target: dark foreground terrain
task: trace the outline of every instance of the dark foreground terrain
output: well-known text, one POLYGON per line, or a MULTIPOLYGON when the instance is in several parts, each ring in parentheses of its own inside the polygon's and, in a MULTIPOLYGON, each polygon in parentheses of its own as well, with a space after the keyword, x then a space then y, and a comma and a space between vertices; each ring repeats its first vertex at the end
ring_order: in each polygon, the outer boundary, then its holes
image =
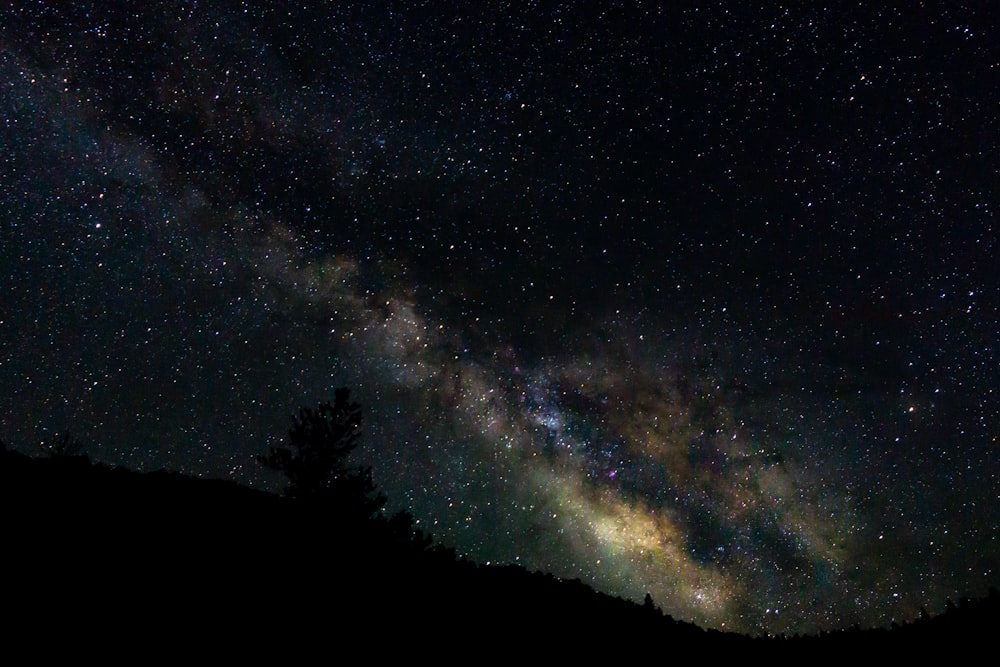
POLYGON ((755 639, 708 630, 664 616, 648 599, 645 606, 600 594, 578 581, 565 581, 513 567, 484 567, 462 559, 413 529, 407 515, 362 517, 355 512, 307 506, 225 481, 196 479, 169 472, 140 473, 93 464, 83 455, 34 459, 5 449, 0 457, 3 522, 5 641, 9 647, 25 641, 39 653, 125 649, 306 656, 314 653, 372 658, 409 655, 448 658, 548 652, 564 656, 643 655, 651 651, 699 649, 716 656, 753 654, 792 657, 869 650, 917 653, 929 646, 947 646, 957 651, 984 646, 997 625, 1000 596, 962 601, 937 618, 924 617, 890 630, 850 630, 813 637, 755 639))

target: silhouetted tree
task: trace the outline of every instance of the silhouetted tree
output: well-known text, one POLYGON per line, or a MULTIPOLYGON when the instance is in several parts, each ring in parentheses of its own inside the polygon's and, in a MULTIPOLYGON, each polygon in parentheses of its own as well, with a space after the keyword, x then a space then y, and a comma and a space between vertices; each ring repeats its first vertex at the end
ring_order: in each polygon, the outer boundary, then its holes
POLYGON ((390 537, 397 543, 412 547, 416 550, 421 551, 429 549, 433 542, 432 537, 414 526, 414 521, 412 515, 404 511, 399 511, 386 521, 390 537))
POLYGON ((65 431, 62 435, 53 437, 39 443, 39 449, 50 458, 56 459, 79 458, 87 458, 84 452, 85 447, 83 443, 71 435, 69 431, 65 431))
POLYGON ((365 518, 370 517, 381 509, 386 500, 373 483, 370 468, 348 468, 347 459, 356 446, 360 437, 361 415, 360 405, 350 400, 348 388, 340 388, 335 391, 334 401, 320 404, 318 409, 302 408, 294 419, 288 433, 288 447, 272 447, 267 455, 256 457, 260 463, 285 475, 288 480, 286 495, 294 500, 311 504, 336 504, 341 513, 359 512, 365 518))

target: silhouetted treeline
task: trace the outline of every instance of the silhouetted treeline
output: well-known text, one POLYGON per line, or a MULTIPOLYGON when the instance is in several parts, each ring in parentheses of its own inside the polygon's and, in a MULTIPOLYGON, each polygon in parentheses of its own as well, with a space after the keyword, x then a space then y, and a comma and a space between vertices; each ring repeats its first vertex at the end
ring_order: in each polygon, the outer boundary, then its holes
POLYGON ((0 454, 6 603, 34 625, 106 625, 131 633, 165 627, 171 632, 210 633, 220 629, 260 632, 258 639, 311 632, 375 632, 391 642, 397 635, 447 638, 503 636, 552 640, 565 629, 614 631, 627 638, 661 630, 676 638, 705 636, 696 626, 663 618, 658 611, 598 593, 578 581, 568 582, 515 567, 484 567, 458 557, 453 550, 432 544, 430 537, 416 530, 405 512, 389 517, 380 514, 360 523, 352 510, 340 515, 328 505, 312 506, 224 481, 195 479, 169 472, 139 473, 92 463, 84 457, 31 458, 6 449, 0 454))
MULTIPOLYGON (((596 592, 578 580, 566 581, 513 566, 482 566, 463 559, 415 529, 408 513, 387 517, 369 503, 381 496, 366 484, 309 502, 300 494, 273 495, 221 480, 201 480, 170 472, 139 473, 97 464, 68 447, 51 449, 49 458, 32 458, 3 448, 0 452, 0 501, 3 512, 4 608, 25 628, 65 636, 77 630, 88 637, 103 632, 137 642, 182 641, 231 642, 300 654, 322 645, 336 655, 344 642, 368 638, 359 650, 371 658, 405 653, 420 645, 437 647, 437 655, 457 655, 457 647, 473 642, 480 650, 545 649, 582 657, 611 652, 641 655, 643 650, 706 649, 716 656, 766 655, 796 657, 871 649, 903 651, 956 640, 968 645, 984 641, 1000 617, 1000 596, 994 591, 984 600, 963 600, 938 618, 924 617, 889 630, 848 630, 811 637, 753 639, 704 629, 663 615, 649 596, 642 605, 596 592)), ((353 471, 344 479, 368 479, 362 472, 353 471)), ((343 475, 342 456, 333 466, 343 475)))

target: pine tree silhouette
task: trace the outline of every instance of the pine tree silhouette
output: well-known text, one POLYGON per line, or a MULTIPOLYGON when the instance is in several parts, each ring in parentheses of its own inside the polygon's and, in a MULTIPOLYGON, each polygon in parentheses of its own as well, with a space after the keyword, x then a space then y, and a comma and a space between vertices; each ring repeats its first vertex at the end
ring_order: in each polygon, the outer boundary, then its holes
POLYGON ((347 463, 349 455, 357 446, 361 431, 361 409, 359 404, 350 400, 348 388, 340 388, 335 391, 334 403, 321 403, 317 409, 301 408, 293 420, 288 433, 288 447, 272 447, 267 455, 255 457, 258 462, 285 475, 288 481, 285 493, 292 500, 314 506, 334 506, 341 515, 367 519, 377 513, 386 502, 385 496, 378 492, 372 480, 370 468, 350 468, 347 463))

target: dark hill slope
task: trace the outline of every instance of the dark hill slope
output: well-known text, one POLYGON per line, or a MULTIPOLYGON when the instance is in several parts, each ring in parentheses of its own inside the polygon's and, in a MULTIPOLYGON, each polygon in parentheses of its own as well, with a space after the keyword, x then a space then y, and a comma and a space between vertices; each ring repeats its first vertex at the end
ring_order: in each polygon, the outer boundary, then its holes
POLYGON ((599 593, 578 581, 565 581, 515 567, 486 567, 473 564, 413 533, 406 517, 349 520, 335 508, 307 509, 283 498, 219 480, 200 480, 168 472, 139 473, 92 464, 83 456, 34 459, 4 450, 0 456, 0 501, 3 507, 4 599, 10 637, 50 632, 111 635, 144 644, 166 636, 181 644, 193 640, 267 650, 304 651, 336 637, 374 637, 372 655, 399 655, 418 643, 453 656, 459 645, 493 646, 499 652, 531 647, 584 656, 613 651, 637 654, 662 646, 700 648, 718 655, 762 654, 793 657, 871 648, 907 652, 943 642, 982 643, 998 620, 998 597, 964 602, 939 618, 925 619, 888 631, 845 631, 814 638, 763 640, 710 631, 665 617, 653 605, 639 605, 599 593))

